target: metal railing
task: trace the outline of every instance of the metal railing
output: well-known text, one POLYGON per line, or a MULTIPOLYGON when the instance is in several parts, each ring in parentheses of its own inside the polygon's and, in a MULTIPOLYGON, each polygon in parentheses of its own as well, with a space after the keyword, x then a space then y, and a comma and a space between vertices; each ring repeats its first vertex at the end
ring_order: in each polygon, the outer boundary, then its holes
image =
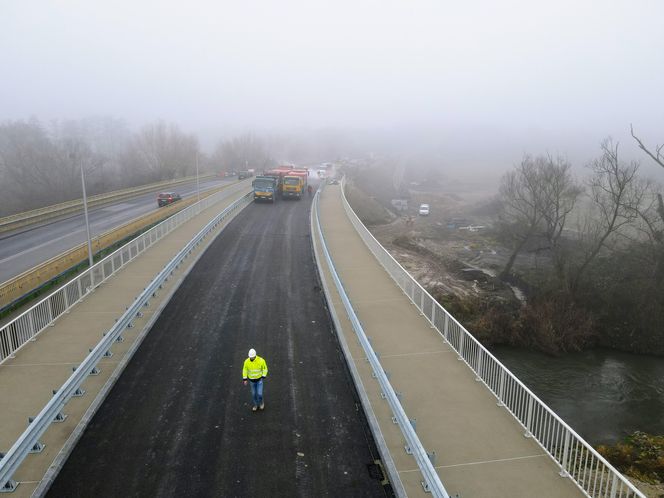
POLYGON ((312 250, 322 289, 328 304, 327 308, 330 314, 336 334, 360 402, 364 410, 369 427, 381 458, 382 467, 386 473, 396 498, 406 498, 407 494, 384 437, 372 405, 357 367, 353 359, 352 353, 343 332, 343 326, 341 320, 342 310, 337 311, 335 307, 331 305, 334 299, 332 292, 333 283, 329 282, 324 269, 326 264, 321 253, 321 240, 317 237, 318 209, 317 203, 313 203, 310 213, 310 227, 312 250))
POLYGON ((641 492, 544 403, 482 345, 418 283, 388 252, 375 238, 361 221, 349 204, 344 193, 346 178, 341 187, 344 208, 352 224, 369 249, 396 283, 431 324, 444 338, 476 375, 476 380, 482 382, 498 400, 500 406, 504 406, 524 428, 526 437, 532 437, 539 445, 559 466, 561 477, 570 477, 584 494, 592 498, 647 498, 641 492))
POLYGON ((156 294, 163 284, 209 233, 252 201, 253 193, 248 193, 226 208, 204 227, 165 267, 136 299, 73 373, 30 424, 0 461, 0 491, 11 492, 19 485, 13 478, 14 474, 29 453, 39 452, 43 447, 39 439, 53 422, 62 419, 62 410, 68 401, 74 396, 82 394, 82 385, 88 376, 96 372, 97 364, 120 338, 124 330, 131 326, 134 319, 141 315, 141 311, 156 294))
POLYGON ((328 250, 324 234, 322 233, 319 216, 319 205, 320 191, 317 191, 314 201, 315 218, 317 234, 321 241, 321 247, 334 282, 355 332, 362 346, 382 391, 382 395, 387 400, 396 422, 400 428, 406 443, 405 451, 413 456, 422 474, 423 479, 422 484, 425 491, 430 492, 437 498, 450 498, 417 434, 402 406, 394 389, 381 365, 379 360, 370 343, 346 293, 328 250))
MULTIPOLYGON (((214 204, 236 190, 231 188, 207 197, 170 217, 121 247, 79 275, 62 287, 49 295, 8 323, 0 329, 0 364, 10 357, 27 342, 31 340, 82 299, 119 270, 173 230, 196 215, 202 210, 214 204)), ((246 187, 242 185, 236 188, 239 190, 246 187)))

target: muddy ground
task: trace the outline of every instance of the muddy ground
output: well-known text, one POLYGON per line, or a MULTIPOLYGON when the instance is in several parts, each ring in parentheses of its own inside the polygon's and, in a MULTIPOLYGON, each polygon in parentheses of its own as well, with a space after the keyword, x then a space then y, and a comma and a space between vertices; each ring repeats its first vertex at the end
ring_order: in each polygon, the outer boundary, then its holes
MULTIPOLYGON (((429 290, 462 297, 475 296, 492 296, 499 299, 511 300, 524 298, 519 290, 505 285, 495 278, 509 258, 509 251, 496 240, 493 231, 494 192, 487 190, 478 192, 458 190, 451 192, 444 189, 426 190, 420 188, 410 190, 408 209, 396 215, 385 214, 385 223, 368 225, 373 234, 416 279, 429 290), (421 203, 430 204, 430 214, 426 216, 417 215, 421 203)), ((531 254, 517 260, 517 265, 528 265, 539 264, 531 254)), ((361 217, 365 206, 354 203, 351 195, 351 201, 361 217)))

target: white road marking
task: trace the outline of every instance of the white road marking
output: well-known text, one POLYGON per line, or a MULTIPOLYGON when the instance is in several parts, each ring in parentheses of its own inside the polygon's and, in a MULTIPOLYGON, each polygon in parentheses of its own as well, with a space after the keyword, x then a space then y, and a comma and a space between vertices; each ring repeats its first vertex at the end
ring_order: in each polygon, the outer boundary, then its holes
POLYGON ((0 260, 0 263, 4 263, 13 259, 17 258, 34 251, 58 241, 66 238, 70 237, 75 234, 84 232, 84 228, 76 231, 69 232, 59 237, 53 239, 49 239, 48 241, 43 243, 29 248, 21 252, 12 255, 4 259, 0 260))
MULTIPOLYGON (((500 459, 481 461, 473 462, 433 467, 436 469, 450 468, 494 463, 514 461, 528 459, 539 458, 549 456, 545 453, 540 454, 518 457, 500 459)), ((400 471, 398 472, 401 473, 420 472, 420 468, 400 471)))
POLYGON ((381 355, 381 358, 388 358, 403 357, 421 355, 435 354, 444 353, 448 353, 452 352, 457 353, 453 350, 449 349, 447 350, 431 351, 417 352, 397 354, 385 355, 381 355))
POLYGON ((128 203, 120 203, 120 204, 108 206, 101 209, 102 212, 115 212, 135 207, 132 204, 128 203))

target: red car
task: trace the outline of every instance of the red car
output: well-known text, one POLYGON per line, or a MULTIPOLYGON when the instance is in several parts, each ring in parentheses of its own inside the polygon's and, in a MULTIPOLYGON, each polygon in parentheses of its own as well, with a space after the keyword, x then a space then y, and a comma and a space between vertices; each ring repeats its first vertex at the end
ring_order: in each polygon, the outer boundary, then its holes
POLYGON ((181 196, 175 192, 163 192, 158 194, 157 198, 158 206, 161 207, 175 202, 181 200, 181 196))

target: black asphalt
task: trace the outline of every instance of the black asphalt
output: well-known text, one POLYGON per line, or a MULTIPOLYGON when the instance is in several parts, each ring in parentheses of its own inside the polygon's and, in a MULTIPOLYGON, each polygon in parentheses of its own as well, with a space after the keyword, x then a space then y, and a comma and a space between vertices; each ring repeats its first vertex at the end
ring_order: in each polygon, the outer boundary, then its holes
POLYGON ((261 496, 340 497, 385 496, 386 490, 368 471, 367 465, 379 458, 330 321, 316 279, 309 228, 309 199, 250 205, 215 240, 180 287, 91 422, 49 492, 50 497, 190 496, 201 497, 261 496), (251 346, 267 361, 269 372, 265 387, 265 411, 252 413, 249 388, 241 384, 242 364, 251 346))

